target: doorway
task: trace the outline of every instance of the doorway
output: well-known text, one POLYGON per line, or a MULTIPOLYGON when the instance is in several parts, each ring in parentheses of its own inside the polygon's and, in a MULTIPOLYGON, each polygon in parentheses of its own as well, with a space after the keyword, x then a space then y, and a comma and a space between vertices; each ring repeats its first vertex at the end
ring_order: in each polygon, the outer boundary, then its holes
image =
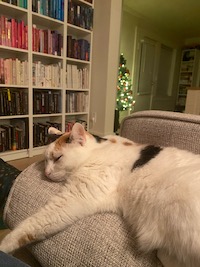
POLYGON ((134 111, 156 109, 168 110, 172 110, 174 106, 175 99, 172 93, 173 89, 173 79, 175 66, 175 62, 176 54, 174 49, 153 39, 145 35, 137 34, 137 41, 136 62, 135 74, 136 79, 135 88, 135 98, 136 102, 134 111))

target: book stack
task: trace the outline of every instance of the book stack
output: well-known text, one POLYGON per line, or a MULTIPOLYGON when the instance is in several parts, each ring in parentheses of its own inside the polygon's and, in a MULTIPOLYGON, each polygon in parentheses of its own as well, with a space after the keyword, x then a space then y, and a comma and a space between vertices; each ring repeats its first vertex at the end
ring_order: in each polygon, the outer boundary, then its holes
POLYGON ((87 93, 85 92, 79 92, 67 91, 66 94, 66 111, 67 113, 82 112, 86 112, 88 107, 88 98, 89 98, 87 93))
POLYGON ((17 58, 0 58, 0 84, 19 85, 28 85, 28 64, 27 60, 21 61, 17 58))
POLYGON ((14 120, 11 120, 11 124, 1 124, 0 127, 0 152, 2 152, 10 150, 17 150, 24 149, 28 148, 28 143, 27 124, 27 120, 16 119, 12 119, 14 120))
POLYGON ((61 87, 62 83, 62 69, 61 62, 55 63, 57 64, 52 64, 46 65, 41 62, 42 61, 37 61, 32 64, 32 70, 33 86, 48 87, 61 87))
POLYGON ((64 0, 49 0, 51 1, 43 0, 32 0, 32 11, 46 16, 63 21, 64 21, 64 0))
POLYGON ((4 2, 18 6, 22 8, 27 8, 27 0, 1 0, 4 2))
POLYGON ((7 17, 3 15, 1 15, 0 18, 0 45, 23 49, 28 49, 28 28, 25 24, 23 20, 19 20, 12 18, 7 17))
POLYGON ((56 129, 61 130, 61 123, 57 123, 48 121, 44 123, 36 122, 33 125, 33 145, 34 147, 43 146, 49 144, 51 142, 51 138, 49 138, 48 129, 48 128, 52 126, 53 127, 58 128, 56 129))
POLYGON ((68 23, 81 27, 85 29, 92 30, 93 26, 93 8, 88 6, 78 4, 78 3, 71 1, 73 0, 68 0, 68 23))
POLYGON ((70 35, 68 35, 67 38, 67 57, 83 60, 89 61, 90 59, 90 44, 87 40, 83 39, 78 39, 74 38, 70 35))
POLYGON ((24 115, 28 114, 28 91, 24 89, 12 88, 1 88, 0 91, 0 116, 20 115, 24 115))
POLYGON ((33 113, 36 114, 43 114, 60 113, 61 111, 61 92, 56 90, 45 90, 47 89, 41 90, 36 90, 35 88, 33 96, 33 113))
POLYGON ((72 89, 88 89, 89 87, 89 72, 87 68, 78 68, 77 65, 67 64, 66 82, 66 87, 72 89))
POLYGON ((60 56, 62 55, 63 45, 63 37, 59 32, 55 30, 45 29, 41 29, 37 28, 35 24, 34 24, 32 28, 32 45, 33 51, 38 52, 45 53, 53 55, 60 56))

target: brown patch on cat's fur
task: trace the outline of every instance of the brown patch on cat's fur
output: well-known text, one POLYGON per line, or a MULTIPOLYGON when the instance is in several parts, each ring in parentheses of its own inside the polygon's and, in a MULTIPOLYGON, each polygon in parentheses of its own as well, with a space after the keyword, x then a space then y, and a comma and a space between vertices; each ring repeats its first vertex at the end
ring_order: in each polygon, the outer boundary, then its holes
POLYGON ((25 246, 26 244, 31 243, 36 240, 35 239, 33 236, 34 235, 28 234, 27 234, 25 235, 19 239, 18 244, 19 242, 19 247, 25 246))
POLYGON ((112 137, 109 141, 112 143, 117 143, 117 140, 113 138, 112 137))
POLYGON ((55 149, 59 149, 63 144, 64 143, 66 143, 66 140, 69 138, 70 134, 71 133, 66 133, 64 134, 55 141, 55 149))
POLYGON ((124 144, 122 145, 128 146, 132 146, 133 144, 133 143, 126 141, 122 143, 124 144))

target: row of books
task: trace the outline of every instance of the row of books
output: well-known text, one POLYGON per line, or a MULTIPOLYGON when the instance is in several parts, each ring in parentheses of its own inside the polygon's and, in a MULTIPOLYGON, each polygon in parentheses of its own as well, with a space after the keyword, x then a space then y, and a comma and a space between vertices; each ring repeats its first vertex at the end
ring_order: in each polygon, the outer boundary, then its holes
MULTIPOLYGON (((45 123, 37 122, 36 121, 33 125, 33 146, 36 147, 47 145, 53 141, 56 139, 52 137, 48 134, 48 130, 50 126, 54 127, 60 130, 61 130, 61 123, 46 121, 45 123)), ((71 131, 73 126, 75 122, 78 122, 82 124, 86 131, 87 129, 87 123, 85 120, 77 119, 72 119, 74 120, 66 121, 65 124, 65 131, 67 132, 71 131)))
POLYGON ((26 118, 25 120, 13 119, 12 121, 11 119, 11 124, 1 124, 0 127, 0 152, 2 152, 10 150, 17 150, 24 149, 28 148, 28 134, 27 132, 28 126, 26 118))
POLYGON ((27 10, 27 0, 2 0, 0 1, 5 2, 11 4, 12 4, 19 7, 26 8, 27 10))
POLYGON ((54 64, 46 65, 41 62, 42 61, 36 61, 38 62, 34 62, 32 66, 33 82, 33 86, 50 87, 61 87, 62 83, 62 69, 61 62, 59 62, 54 64))
POLYGON ((37 122, 33 123, 33 146, 36 147, 43 146, 48 144, 52 141, 50 137, 49 138, 48 130, 51 126, 56 128, 60 130, 61 130, 61 123, 59 123, 47 121, 45 123, 37 122))
POLYGON ((89 61, 90 59, 90 44, 87 40, 83 39, 78 39, 74 38, 70 35, 68 35, 67 38, 67 57, 83 60, 89 61))
POLYGON ((32 0, 32 11, 46 16, 63 21, 64 21, 64 0, 49 0, 51 1, 43 0, 32 0))
POLYGON ((93 26, 93 8, 88 6, 88 7, 84 5, 80 5, 72 0, 68 0, 68 23, 84 28, 90 30, 92 30, 93 26))
POLYGON ((56 90, 36 90, 35 88, 33 95, 33 113, 36 114, 43 114, 60 113, 61 111, 61 92, 56 90))
POLYGON ((82 68, 80 69, 76 66, 78 65, 67 64, 66 82, 66 87, 72 89, 88 89, 89 87, 89 72, 87 68, 82 68))
POLYGON ((28 26, 26 25, 25 24, 23 20, 19 20, 12 18, 7 17, 3 15, 1 15, 0 18, 0 45, 3 45, 16 48, 24 49, 28 49, 28 26))
POLYGON ((29 72, 28 74, 29 65, 27 61, 28 60, 21 61, 17 58, 0 58, 0 84, 4 84, 21 85, 28 85, 28 80, 29 72))
POLYGON ((89 97, 87 92, 77 92, 67 91, 66 96, 66 113, 82 112, 86 112, 88 108, 89 102, 89 97))
POLYGON ((0 116, 19 115, 24 115, 28 114, 28 91, 24 89, 20 89, 12 88, 13 89, 7 88, 1 88, 0 91, 0 116))
POLYGON ((45 53, 53 55, 60 56, 62 55, 63 45, 63 36, 59 32, 55 30, 55 31, 48 29, 41 29, 37 28, 35 24, 34 24, 32 28, 32 47, 33 51, 38 52, 45 53))
MULTIPOLYGON (((6 152, 4 151, 14 150, 27 149, 28 147, 28 123, 27 119, 20 120, 18 119, 12 119, 10 124, 1 124, 0 127, 0 152, 6 152)), ((33 125, 33 146, 36 147, 43 146, 48 144, 53 141, 48 133, 48 129, 52 126, 60 130, 61 130, 61 123, 46 121, 45 123, 39 122, 34 122, 33 125)), ((87 131, 87 123, 85 120, 77 119, 73 119, 75 120, 66 121, 66 127, 65 131, 70 132, 75 122, 78 122, 82 124, 87 131)))

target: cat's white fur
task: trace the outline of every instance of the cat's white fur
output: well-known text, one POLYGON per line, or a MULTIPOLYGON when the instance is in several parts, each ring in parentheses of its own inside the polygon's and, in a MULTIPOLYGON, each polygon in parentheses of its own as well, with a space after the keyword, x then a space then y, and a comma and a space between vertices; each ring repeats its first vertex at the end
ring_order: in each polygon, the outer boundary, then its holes
MULTIPOLYGON (((106 136, 107 140, 98 143, 95 138, 84 130, 80 124, 75 124, 71 132, 64 134, 48 146, 46 153, 46 162, 45 173, 48 178, 54 181, 65 181, 62 191, 36 213, 22 222, 9 234, 5 238, 0 245, 0 250, 9 253, 29 243, 44 239, 62 230, 79 219, 100 212, 116 212, 122 215, 137 237, 139 247, 146 252, 156 249, 161 250, 165 253, 177 258, 181 266, 194 267, 200 266, 200 156, 192 153, 174 148, 164 148, 144 165, 133 168, 134 163, 140 158, 141 152, 147 145, 138 144, 118 136, 106 136)), ((55 132, 51 127, 50 133, 55 132)))

